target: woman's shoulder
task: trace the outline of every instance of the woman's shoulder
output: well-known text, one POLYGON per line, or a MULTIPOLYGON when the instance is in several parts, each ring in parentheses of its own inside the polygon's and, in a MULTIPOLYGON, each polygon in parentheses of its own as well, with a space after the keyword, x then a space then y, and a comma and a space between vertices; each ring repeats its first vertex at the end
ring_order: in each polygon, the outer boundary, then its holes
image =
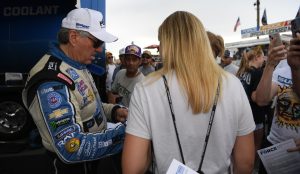
POLYGON ((233 84, 236 83, 240 83, 240 82, 239 78, 231 73, 227 72, 224 72, 226 73, 222 75, 222 79, 223 83, 233 84))
POLYGON ((144 88, 156 88, 162 81, 162 77, 153 76, 147 75, 149 76, 144 77, 142 81, 141 81, 136 85, 144 88))
POLYGON ((234 75, 230 73, 226 72, 225 75, 222 76, 222 82, 223 90, 231 90, 235 91, 239 88, 243 88, 241 82, 239 78, 234 75))

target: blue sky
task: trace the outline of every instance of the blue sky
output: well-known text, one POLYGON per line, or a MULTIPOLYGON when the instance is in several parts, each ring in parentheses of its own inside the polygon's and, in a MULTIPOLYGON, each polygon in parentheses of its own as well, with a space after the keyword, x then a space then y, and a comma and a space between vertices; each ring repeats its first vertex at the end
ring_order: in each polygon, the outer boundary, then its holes
MULTIPOLYGON (((118 57, 118 50, 123 47, 130 44, 133 41, 142 48, 148 45, 154 44, 158 44, 157 35, 158 28, 165 18, 172 13, 178 10, 182 10, 191 12, 199 18, 207 30, 211 31, 222 36, 226 43, 243 40, 241 38, 240 30, 257 26, 256 25, 256 8, 253 4, 257 1, 255 0, 210 0, 206 1, 202 0, 106 0, 106 26, 107 30, 119 38, 117 42, 106 44, 107 50, 113 52, 114 56, 118 57), (238 17, 240 17, 241 24, 235 33, 233 30, 234 26, 238 17)), ((293 19, 297 12, 300 5, 300 0, 260 0, 260 19, 265 7, 267 11, 268 24, 293 19)))

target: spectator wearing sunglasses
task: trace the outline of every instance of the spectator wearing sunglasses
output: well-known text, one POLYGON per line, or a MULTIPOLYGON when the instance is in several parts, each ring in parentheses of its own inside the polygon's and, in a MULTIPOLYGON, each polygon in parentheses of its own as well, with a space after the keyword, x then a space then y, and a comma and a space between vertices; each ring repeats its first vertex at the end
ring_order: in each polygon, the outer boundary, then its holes
POLYGON ((111 88, 111 85, 113 81, 113 79, 112 81, 114 71, 116 67, 116 64, 114 62, 114 58, 112 53, 110 52, 106 52, 106 74, 107 72, 106 79, 106 89, 108 92, 111 88))
POLYGON ((99 172, 98 161, 96 160, 117 154, 122 150, 125 131, 125 126, 121 122, 125 122, 128 113, 127 109, 111 104, 103 104, 92 77, 91 73, 103 74, 106 70, 92 64, 92 62, 97 52, 102 52, 102 44, 105 42, 115 42, 117 38, 106 31, 102 21, 104 16, 98 11, 82 8, 71 10, 62 21, 62 27, 58 33, 58 43, 51 43, 49 50, 30 71, 23 94, 23 101, 33 118, 41 136, 43 144, 51 160, 51 173, 70 173, 75 174, 92 173, 108 173, 103 171, 99 172), (107 121, 118 123, 113 128, 107 129, 107 121))
POLYGON ((151 63, 152 61, 152 55, 150 51, 146 50, 145 50, 142 55, 142 65, 139 69, 139 71, 143 73, 144 76, 146 76, 152 72, 156 70, 155 69, 152 65, 151 63))

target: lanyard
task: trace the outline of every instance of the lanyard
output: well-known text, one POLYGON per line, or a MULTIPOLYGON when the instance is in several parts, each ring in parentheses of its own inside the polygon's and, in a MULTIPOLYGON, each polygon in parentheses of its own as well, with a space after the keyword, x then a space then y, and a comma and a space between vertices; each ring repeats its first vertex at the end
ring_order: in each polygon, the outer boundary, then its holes
MULTIPOLYGON (((202 173, 203 173, 201 170, 204 159, 205 154, 209 138, 211 130, 212 125, 214 118, 216 108, 219 94, 220 89, 219 82, 218 83, 217 92, 215 97, 214 102, 211 113, 207 131, 205 138, 205 140, 202 152, 201 159, 198 170, 197 172, 202 173)), ((185 164, 185 162, 184 158, 180 141, 176 124, 175 116, 173 108, 172 101, 168 85, 166 77, 163 74, 162 78, 163 77, 164 82, 168 99, 169 104, 172 117, 173 123, 175 130, 177 140, 181 157, 183 164, 185 164)))

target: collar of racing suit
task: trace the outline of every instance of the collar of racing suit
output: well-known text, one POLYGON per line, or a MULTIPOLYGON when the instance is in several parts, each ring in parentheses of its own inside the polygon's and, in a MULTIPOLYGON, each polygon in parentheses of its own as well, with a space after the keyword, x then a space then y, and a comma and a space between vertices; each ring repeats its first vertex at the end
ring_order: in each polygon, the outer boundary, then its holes
POLYGON ((85 64, 82 64, 68 57, 59 47, 58 43, 56 42, 51 42, 49 46, 49 54, 59 59, 80 70, 85 69, 87 68, 85 64))
POLYGON ((88 65, 82 64, 70 58, 59 48, 59 44, 56 42, 51 42, 49 46, 49 54, 59 59, 80 70, 85 69, 87 69, 94 74, 98 75, 99 76, 103 75, 105 73, 105 69, 99 65, 93 64, 88 65))

